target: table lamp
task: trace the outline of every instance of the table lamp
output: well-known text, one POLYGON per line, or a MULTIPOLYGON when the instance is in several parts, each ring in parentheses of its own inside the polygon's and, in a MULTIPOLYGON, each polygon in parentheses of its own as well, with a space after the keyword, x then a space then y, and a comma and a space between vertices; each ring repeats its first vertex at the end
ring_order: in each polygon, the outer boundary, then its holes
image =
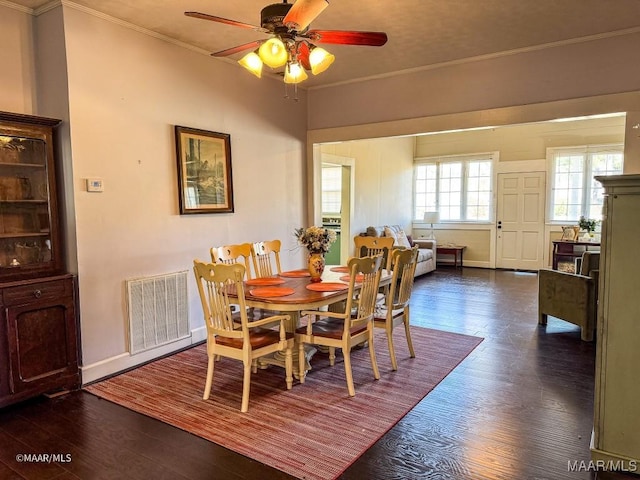
POLYGON ((436 212, 425 212, 424 215, 423 220, 425 223, 429 223, 431 226, 430 235, 426 238, 433 240, 435 239, 433 227, 434 222, 435 224, 439 223, 440 218, 439 216, 439 212, 435 211, 436 212))

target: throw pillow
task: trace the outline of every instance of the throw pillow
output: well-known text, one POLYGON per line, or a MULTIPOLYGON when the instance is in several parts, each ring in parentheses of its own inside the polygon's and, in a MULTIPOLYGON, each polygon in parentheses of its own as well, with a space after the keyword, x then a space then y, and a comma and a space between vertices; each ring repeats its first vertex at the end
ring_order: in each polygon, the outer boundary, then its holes
POLYGON ((405 232, 401 229, 400 231, 396 233, 396 242, 399 246, 411 249, 411 244, 405 232))
POLYGON ((384 227, 384 233, 386 237, 390 237, 394 239, 394 245, 395 245, 407 248, 411 248, 411 245, 403 229, 399 229, 395 231, 389 227, 384 227))
POLYGON ((390 237, 394 239, 394 245, 397 244, 398 244, 398 239, 395 232, 391 229, 388 227, 384 227, 384 236, 386 237, 390 237))

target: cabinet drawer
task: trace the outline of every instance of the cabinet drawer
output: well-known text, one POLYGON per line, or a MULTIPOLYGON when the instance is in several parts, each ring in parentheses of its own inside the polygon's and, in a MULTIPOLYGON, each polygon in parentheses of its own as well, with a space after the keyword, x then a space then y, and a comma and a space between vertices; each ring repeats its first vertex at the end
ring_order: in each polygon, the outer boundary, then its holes
POLYGON ((5 306, 24 304, 34 301, 60 298, 68 296, 72 294, 72 282, 68 280, 57 280, 48 282, 41 282, 5 288, 3 291, 3 302, 5 306))

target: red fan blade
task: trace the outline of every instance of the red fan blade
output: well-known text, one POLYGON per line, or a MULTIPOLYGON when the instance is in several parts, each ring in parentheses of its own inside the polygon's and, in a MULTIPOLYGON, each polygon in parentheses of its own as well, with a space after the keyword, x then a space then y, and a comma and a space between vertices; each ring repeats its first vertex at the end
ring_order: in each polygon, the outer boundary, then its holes
POLYGON ((187 16, 200 19, 208 20, 233 26, 261 31, 267 31, 260 27, 224 18, 193 11, 183 12, 187 16))
POLYGON ((383 46, 387 41, 387 35, 383 32, 346 31, 328 30, 310 30, 305 36, 318 43, 339 44, 352 45, 375 46, 383 46))
POLYGON ((292 30, 301 31, 307 28, 310 23, 329 5, 328 0, 297 0, 293 5, 283 20, 283 25, 292 30))
POLYGON ((217 57, 222 57, 232 55, 239 52, 249 49, 254 49, 259 47, 262 42, 260 41, 254 41, 249 43, 230 48, 228 49, 213 53, 210 55, 217 57))
POLYGON ((301 42, 298 47, 297 52, 297 58, 301 65, 307 70, 311 70, 310 60, 309 62, 310 49, 308 43, 304 42, 301 42))

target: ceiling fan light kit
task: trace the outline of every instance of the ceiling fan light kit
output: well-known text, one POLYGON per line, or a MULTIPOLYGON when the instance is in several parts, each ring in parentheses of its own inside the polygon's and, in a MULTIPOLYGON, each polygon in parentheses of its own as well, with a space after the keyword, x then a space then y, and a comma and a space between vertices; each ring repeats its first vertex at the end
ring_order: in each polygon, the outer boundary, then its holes
POLYGON ((289 63, 286 67, 284 77, 284 82, 290 84, 296 84, 301 82, 307 79, 308 77, 303 67, 302 67, 297 63, 289 63))
POLYGON ((258 54, 257 49, 255 52, 250 52, 237 62, 260 79, 261 78, 263 62, 258 54))
POLYGON ((335 56, 324 49, 320 47, 313 47, 309 55, 309 61, 313 75, 316 75, 325 71, 335 60, 335 56))
POLYGON ((289 54, 282 40, 276 36, 262 43, 258 50, 258 54, 263 63, 272 68, 276 68, 284 66, 289 60, 289 54))
POLYGON ((281 3, 268 5, 261 10, 261 27, 198 12, 185 12, 185 15, 269 34, 270 38, 263 41, 255 41, 211 54, 220 57, 232 55, 248 49, 254 49, 237 62, 260 79, 263 65, 276 69, 284 66, 284 83, 289 84, 297 84, 308 78, 306 71, 309 70, 314 76, 324 72, 335 60, 335 56, 311 42, 333 44, 371 46, 383 46, 388 39, 384 32, 373 32, 326 30, 308 30, 309 25, 328 5, 328 0, 297 0, 293 5, 285 0, 281 3))

